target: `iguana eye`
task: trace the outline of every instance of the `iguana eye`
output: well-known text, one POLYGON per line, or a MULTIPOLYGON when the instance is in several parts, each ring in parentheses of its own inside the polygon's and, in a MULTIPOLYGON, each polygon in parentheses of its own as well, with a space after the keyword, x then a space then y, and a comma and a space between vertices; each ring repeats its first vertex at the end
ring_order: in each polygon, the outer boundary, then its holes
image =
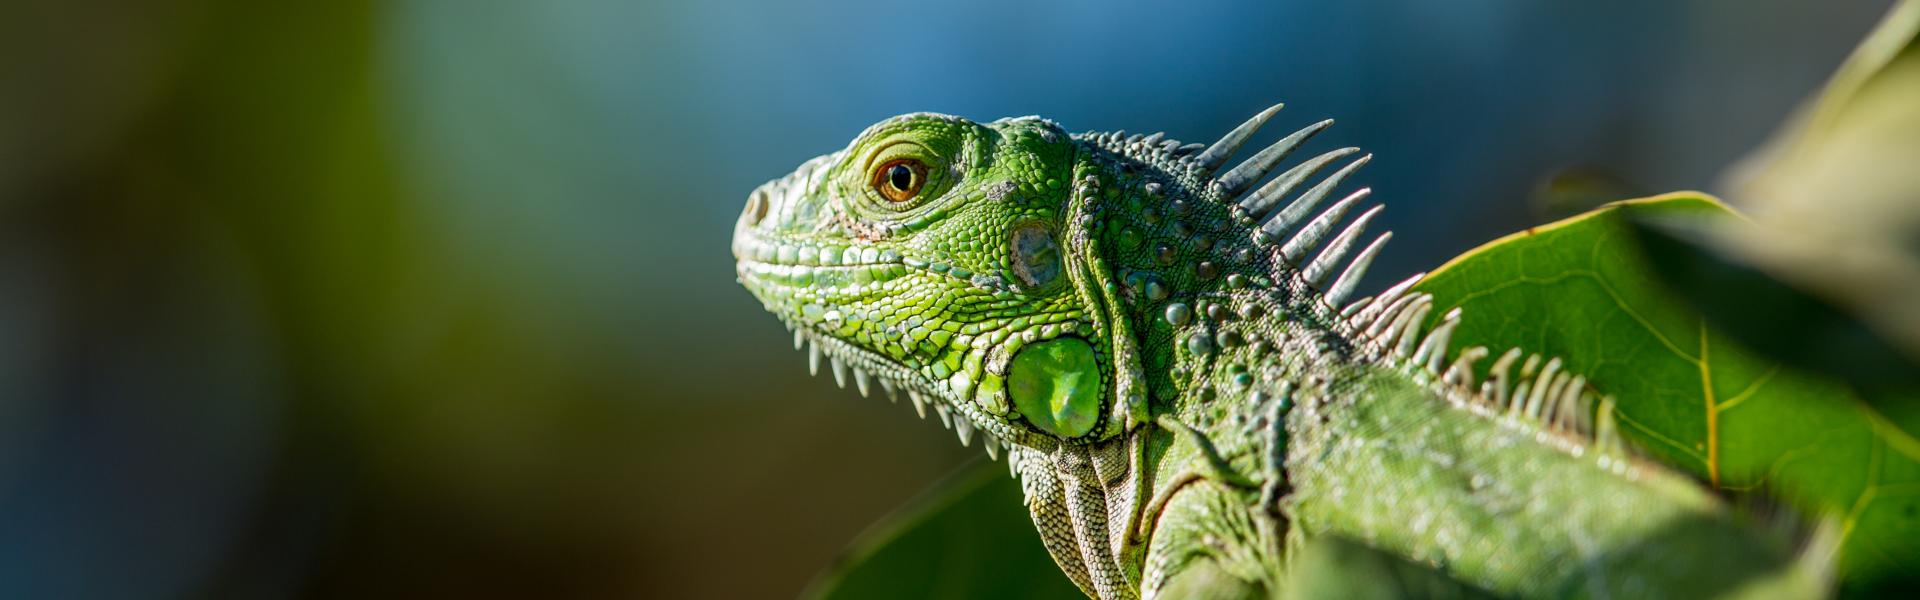
POLYGON ((926 181, 928 168, 920 161, 912 159, 897 159, 883 164, 874 172, 872 186, 883 198, 896 203, 909 201, 919 193, 926 181))

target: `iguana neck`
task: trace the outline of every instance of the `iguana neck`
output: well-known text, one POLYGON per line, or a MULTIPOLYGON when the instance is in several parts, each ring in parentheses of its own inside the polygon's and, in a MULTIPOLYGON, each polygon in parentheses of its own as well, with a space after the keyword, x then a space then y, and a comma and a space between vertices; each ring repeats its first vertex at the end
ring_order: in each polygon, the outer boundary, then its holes
MULTIPOLYGON (((1132 152, 1115 138, 1082 141, 1074 177, 1084 201, 1081 227, 1092 230, 1091 247, 1075 248, 1098 259, 1096 288, 1107 291, 1115 329, 1127 337, 1112 346, 1131 349, 1144 377, 1148 421, 1102 443, 1024 450, 1015 459, 1044 542, 1067 573, 1090 594, 1108 599, 1159 586, 1144 564, 1167 501, 1201 479, 1225 477, 1241 483, 1241 491, 1271 507, 1284 491, 1279 470, 1285 447, 1283 420, 1291 390, 1345 380, 1371 357, 1320 295, 1287 270, 1282 245, 1260 237, 1254 220, 1219 198, 1206 176, 1151 152, 1132 152)), ((1253 562, 1277 565, 1277 554, 1253 562)))
POLYGON ((1365 359, 1352 332, 1341 330, 1342 321, 1321 294, 1301 281, 1278 241, 1263 237, 1257 222, 1237 206, 1221 199, 1213 180, 1184 163, 1114 138, 1094 137, 1081 141, 1076 176, 1085 186, 1082 193, 1098 194, 1089 216, 1099 220, 1093 248, 1080 249, 1100 256, 1119 303, 1114 308, 1137 345, 1153 416, 1171 415, 1199 426, 1228 415, 1214 407, 1237 406, 1258 391, 1255 381, 1275 382, 1309 376, 1317 365, 1343 364, 1365 359))

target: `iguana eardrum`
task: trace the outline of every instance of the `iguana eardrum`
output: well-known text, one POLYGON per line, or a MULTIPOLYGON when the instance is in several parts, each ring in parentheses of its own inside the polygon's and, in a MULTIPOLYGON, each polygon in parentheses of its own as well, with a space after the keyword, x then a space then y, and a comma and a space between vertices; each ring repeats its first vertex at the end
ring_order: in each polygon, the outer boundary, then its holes
POLYGON ((1349 539, 1497 595, 1612 597, 1823 594, 1825 576, 1781 537, 1749 523, 1711 491, 1684 476, 1629 456, 1613 433, 1609 407, 1555 359, 1448 347, 1458 310, 1426 329, 1431 300, 1410 290, 1418 275, 1371 298, 1352 299, 1361 275, 1391 234, 1362 239, 1379 206, 1363 210, 1368 190, 1336 195, 1341 183, 1369 159, 1346 147, 1279 169, 1288 156, 1332 121, 1305 126, 1228 169, 1229 159, 1280 109, 1275 105, 1208 146, 1122 133, 1071 134, 1035 116, 981 123, 937 114, 908 114, 874 125, 851 143, 751 192, 732 246, 740 281, 792 330, 816 373, 824 359, 837 382, 909 397, 922 416, 930 409, 966 443, 979 431, 989 455, 1004 451, 1045 545, 1066 574, 1091 597, 1124 598, 1187 595, 1261 596, 1280 592, 1294 550, 1320 535, 1349 539))

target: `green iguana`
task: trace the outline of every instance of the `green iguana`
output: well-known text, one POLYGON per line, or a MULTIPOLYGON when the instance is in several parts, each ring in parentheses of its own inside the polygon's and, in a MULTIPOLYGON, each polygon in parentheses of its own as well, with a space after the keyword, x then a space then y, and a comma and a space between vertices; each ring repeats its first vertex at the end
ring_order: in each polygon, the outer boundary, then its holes
POLYGON ((1369 159, 1353 147, 1329 151, 1267 177, 1331 120, 1301 128, 1227 170, 1221 168, 1281 108, 1275 105, 1210 145, 1183 144, 1158 134, 1070 133, 1037 116, 980 123, 938 114, 908 114, 874 125, 849 144, 751 192, 732 241, 739 280, 792 330, 816 374, 825 360, 837 382, 909 397, 922 418, 931 409, 967 443, 978 431, 990 456, 1004 451, 1046 548, 1077 586, 1093 597, 1262 596, 1279 593, 1296 550, 1319 535, 1351 540, 1496 595, 1601 597, 1818 596, 1826 594, 1826 567, 1687 476, 1630 456, 1614 432, 1609 404, 1555 359, 1448 346, 1461 316, 1456 309, 1427 329, 1430 296, 1410 291, 1419 274, 1370 298, 1352 298, 1363 273, 1391 234, 1362 239, 1379 206, 1361 210, 1369 190, 1335 195, 1344 180, 1369 159))

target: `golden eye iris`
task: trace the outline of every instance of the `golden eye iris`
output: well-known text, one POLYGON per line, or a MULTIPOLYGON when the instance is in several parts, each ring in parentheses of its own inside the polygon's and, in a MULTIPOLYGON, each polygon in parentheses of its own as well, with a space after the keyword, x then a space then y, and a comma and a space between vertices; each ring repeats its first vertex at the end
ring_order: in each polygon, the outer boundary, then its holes
POLYGON ((927 168, 920 161, 912 159, 896 159, 883 164, 874 171, 872 186, 883 198, 896 203, 908 201, 916 197, 926 182, 927 168))

